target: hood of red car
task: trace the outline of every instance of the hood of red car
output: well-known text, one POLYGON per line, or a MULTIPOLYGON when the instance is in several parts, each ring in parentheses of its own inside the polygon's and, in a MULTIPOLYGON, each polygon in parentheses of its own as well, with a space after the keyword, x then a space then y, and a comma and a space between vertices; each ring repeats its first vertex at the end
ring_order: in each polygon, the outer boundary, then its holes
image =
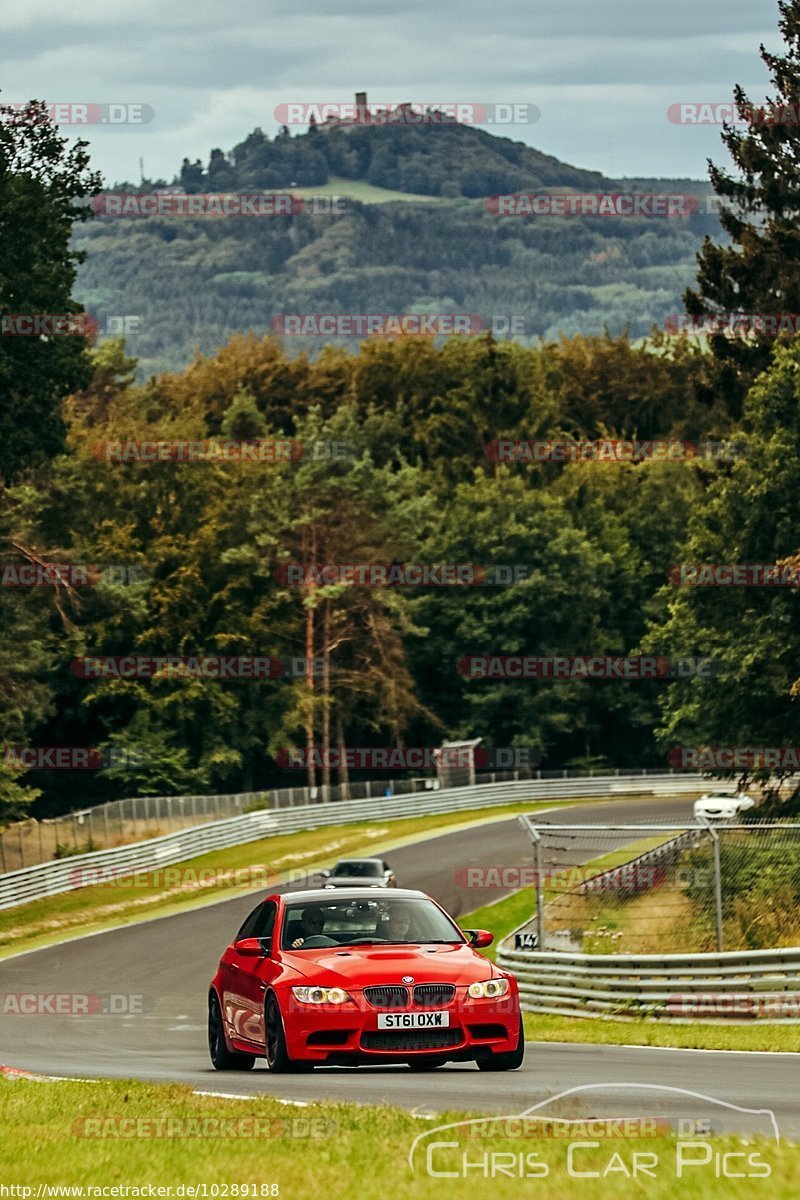
POLYGON ((473 982, 489 978, 499 973, 494 965, 477 953, 469 945, 411 946, 379 946, 353 947, 345 952, 328 947, 297 953, 283 952, 283 961, 314 983, 326 986, 339 985, 354 988, 374 985, 400 984, 406 975, 413 977, 414 983, 445 982, 466 986, 473 982))

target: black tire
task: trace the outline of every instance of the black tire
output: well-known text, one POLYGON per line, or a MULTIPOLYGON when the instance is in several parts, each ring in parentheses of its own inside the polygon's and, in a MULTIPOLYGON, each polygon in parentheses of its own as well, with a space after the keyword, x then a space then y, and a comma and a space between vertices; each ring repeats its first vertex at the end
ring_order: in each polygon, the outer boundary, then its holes
POLYGON ((268 1070, 273 1073, 306 1072, 313 1070, 314 1064, 290 1059, 287 1049, 284 1029, 278 1001, 273 992, 269 994, 265 1006, 265 1056, 268 1070))
POLYGON ((212 993, 209 998, 208 1031, 209 1051, 212 1063, 216 1070, 245 1071, 253 1068, 255 1061, 255 1056, 233 1052, 229 1050, 226 1042, 220 1006, 216 994, 212 993))
POLYGON ((524 1032, 522 1019, 520 1015, 518 1039, 517 1045, 513 1051, 507 1053, 489 1054, 476 1059, 478 1068, 483 1071, 505 1071, 518 1069, 523 1063, 525 1049, 524 1044, 524 1032))

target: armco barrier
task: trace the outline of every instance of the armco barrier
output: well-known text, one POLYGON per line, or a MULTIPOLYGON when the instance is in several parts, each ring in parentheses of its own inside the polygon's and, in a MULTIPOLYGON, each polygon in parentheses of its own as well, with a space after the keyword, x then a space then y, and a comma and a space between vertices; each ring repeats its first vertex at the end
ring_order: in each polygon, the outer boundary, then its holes
MULTIPOLYGON (((346 786, 334 785, 270 787, 268 791, 209 794, 153 796, 147 795, 124 798, 85 808, 77 807, 62 815, 38 820, 32 817, 13 822, 0 830, 0 873, 7 873, 67 856, 120 846, 192 828, 203 823, 236 817, 260 807, 279 808, 300 807, 309 804, 400 796, 464 785, 465 781, 451 781, 445 784, 430 775, 395 779, 351 779, 346 786)), ((506 771, 482 771, 474 782, 481 785, 515 781, 524 778, 547 779, 619 775, 619 770, 575 769, 548 770, 519 768, 506 771)), ((661 775, 663 771, 644 768, 622 774, 661 775)))
MULTIPOLYGON (((499 945, 497 965, 513 972, 518 981, 522 1010, 535 1013, 623 1021, 642 1017, 677 1023, 693 1020, 764 1020, 768 1022, 800 1023, 800 948, 680 954, 586 954, 569 951, 514 949, 516 935, 534 925, 533 919, 518 927, 499 945)), ((671 857, 680 847, 690 844, 704 828, 700 825, 621 865, 597 875, 573 890, 584 894, 599 890, 612 881, 624 883, 626 871, 671 857)), ((558 936, 551 932, 546 939, 552 941, 558 936)), ((625 895, 624 885, 617 892, 625 895)))
POLYGON ((800 1022, 800 948, 737 952, 652 955, 594 955, 514 950, 502 945, 497 958, 498 965, 513 972, 518 979, 522 1008, 527 1012, 622 1020, 645 1016, 663 1021, 764 1019, 770 1021, 800 1022))
POLYGON ((0 910, 50 895, 84 887, 87 876, 104 871, 119 877, 141 871, 153 871, 211 851, 257 840, 277 831, 277 823, 269 811, 259 811, 239 817, 206 824, 187 830, 113 849, 72 856, 0 875, 0 910))
POLYGON ((81 869, 106 870, 119 874, 158 869, 218 849, 231 847, 277 834, 360 821, 394 820, 417 815, 455 813, 472 809, 533 801, 594 797, 646 796, 696 794, 708 785, 701 776, 657 775, 613 776, 547 780, 525 780, 443 790, 379 799, 363 799, 258 811, 117 848, 76 855, 0 875, 0 909, 81 887, 81 869))

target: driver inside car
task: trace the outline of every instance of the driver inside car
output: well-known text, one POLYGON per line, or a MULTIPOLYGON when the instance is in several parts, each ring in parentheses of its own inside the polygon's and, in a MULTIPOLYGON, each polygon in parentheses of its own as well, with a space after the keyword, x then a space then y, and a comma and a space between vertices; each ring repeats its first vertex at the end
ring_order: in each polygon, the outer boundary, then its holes
POLYGON ((301 936, 296 937, 291 944, 292 948, 310 948, 336 945, 337 941, 323 934, 325 922, 325 916, 321 909, 317 908, 303 910, 300 923, 301 931, 301 936))
POLYGON ((389 912, 388 916, 382 921, 378 931, 379 936, 393 942, 405 942, 410 939, 411 915, 405 907, 395 906, 389 912))

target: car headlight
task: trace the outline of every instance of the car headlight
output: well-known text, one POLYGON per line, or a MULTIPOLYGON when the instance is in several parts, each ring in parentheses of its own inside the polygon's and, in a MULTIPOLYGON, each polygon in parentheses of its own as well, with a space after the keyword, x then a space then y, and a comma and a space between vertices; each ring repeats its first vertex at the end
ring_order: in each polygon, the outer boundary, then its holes
POLYGON ((473 983, 468 988, 468 995, 472 998, 498 998, 506 994, 509 989, 509 983, 507 978, 500 977, 473 983))
POLYGON ((292 987, 292 993, 295 999, 302 1003, 313 1004, 330 1004, 337 1005, 352 1001, 352 997, 340 987, 326 988, 318 987, 292 987))

